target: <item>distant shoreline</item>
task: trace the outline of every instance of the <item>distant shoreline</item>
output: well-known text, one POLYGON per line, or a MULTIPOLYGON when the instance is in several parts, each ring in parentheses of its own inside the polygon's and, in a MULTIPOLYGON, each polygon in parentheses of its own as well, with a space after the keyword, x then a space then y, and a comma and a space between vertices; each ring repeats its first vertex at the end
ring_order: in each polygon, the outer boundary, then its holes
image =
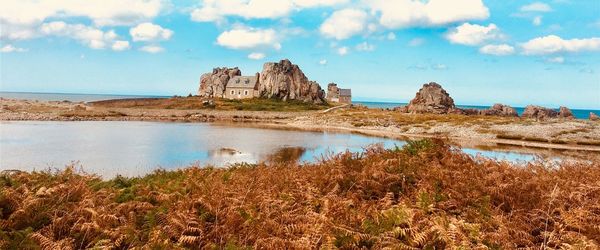
MULTIPOLYGON (((82 102, 132 98, 169 98, 173 96, 159 95, 149 95, 127 94, 98 94, 76 93, 61 93, 39 92, 27 92, 5 91, 0 91, 0 97, 8 99, 33 100, 44 101, 61 101, 65 100, 70 101, 77 102, 84 101, 82 102), (42 97, 55 96, 50 98, 33 98, 37 95, 42 97), (90 98, 80 98, 87 96, 90 98), (20 96, 24 98, 19 98, 20 96)), ((405 102, 379 101, 353 101, 353 104, 363 105, 369 108, 390 108, 388 109, 409 104, 405 102)), ((589 113, 592 112, 600 116, 600 110, 592 109, 571 109, 576 119, 589 119, 589 113)), ((458 108, 487 109, 492 106, 482 105, 463 104, 465 105, 457 105, 458 108)), ((523 107, 514 107, 519 115, 521 115, 525 108, 523 107)), ((551 108, 553 109, 558 111, 558 108, 551 108)))

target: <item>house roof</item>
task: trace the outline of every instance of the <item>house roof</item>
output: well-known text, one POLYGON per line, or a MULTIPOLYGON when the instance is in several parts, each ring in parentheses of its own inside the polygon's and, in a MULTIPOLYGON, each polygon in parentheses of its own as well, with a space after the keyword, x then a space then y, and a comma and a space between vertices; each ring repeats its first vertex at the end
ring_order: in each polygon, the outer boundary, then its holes
POLYGON ((257 77, 255 76, 233 76, 228 82, 226 87, 245 88, 254 89, 257 83, 257 77))
POLYGON ((339 95, 342 96, 351 96, 351 89, 339 89, 339 95))

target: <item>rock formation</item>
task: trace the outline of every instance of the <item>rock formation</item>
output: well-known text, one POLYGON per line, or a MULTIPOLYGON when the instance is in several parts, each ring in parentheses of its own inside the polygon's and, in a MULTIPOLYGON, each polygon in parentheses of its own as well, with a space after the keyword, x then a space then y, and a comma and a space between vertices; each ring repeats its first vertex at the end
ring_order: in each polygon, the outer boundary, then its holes
POLYGON ((529 106, 526 106, 524 111, 522 115, 523 118, 530 118, 541 119, 554 118, 558 117, 559 114, 560 113, 552 109, 546 108, 539 106, 531 105, 527 105, 529 106))
POLYGON ((430 82, 432 83, 424 84, 423 86, 417 93, 414 99, 407 105, 408 112, 413 113, 428 113, 443 114, 448 113, 456 109, 453 100, 445 90, 438 84, 434 82, 430 82))
POLYGON ((559 109, 559 112, 558 117, 563 118, 573 119, 574 117, 573 113, 572 112, 569 108, 561 106, 559 109))
POLYGON ((223 97, 227 83, 229 79, 235 76, 241 76, 241 71, 237 67, 233 68, 225 68, 214 68, 212 73, 206 73, 201 76, 199 85, 198 95, 204 97, 223 97))
POLYGON ((518 115, 517 111, 513 108, 509 106, 501 104, 494 104, 491 108, 484 110, 480 110, 479 114, 481 115, 490 116, 497 116, 514 117, 518 117, 518 115))
POLYGON ((324 92, 318 83, 309 80, 300 69, 298 65, 292 64, 289 60, 285 59, 277 63, 270 62, 264 64, 259 80, 259 92, 261 97, 270 98, 274 98, 282 100, 299 100, 307 102, 320 103, 324 103, 324 92))
POLYGON ((600 116, 599 116, 596 114, 592 112, 590 112, 589 119, 589 120, 594 121, 600 121, 600 116))
MULTIPOLYGON (((309 80, 300 69, 298 65, 292 64, 289 60, 285 59, 277 63, 264 63, 262 74, 257 73, 259 95, 263 98, 274 98, 286 101, 289 100, 299 100, 307 102, 320 103, 325 102, 324 92, 318 83, 309 80)), ((204 97, 223 97, 229 80, 236 76, 241 76, 241 71, 237 68, 216 68, 210 73, 203 74, 200 79, 200 83, 198 95, 204 97)))

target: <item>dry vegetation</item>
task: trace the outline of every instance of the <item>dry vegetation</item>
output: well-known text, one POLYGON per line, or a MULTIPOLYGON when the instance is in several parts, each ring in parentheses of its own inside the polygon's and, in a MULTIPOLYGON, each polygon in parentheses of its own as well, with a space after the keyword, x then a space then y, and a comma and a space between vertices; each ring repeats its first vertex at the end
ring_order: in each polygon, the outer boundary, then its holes
POLYGON ((214 99, 212 103, 207 103, 208 99, 196 96, 191 96, 187 97, 159 98, 145 98, 131 99, 111 100, 92 102, 92 106, 108 108, 133 108, 156 109, 202 109, 250 111, 282 111, 286 112, 319 110, 329 108, 326 104, 320 105, 298 101, 283 101, 272 99, 265 99, 259 98, 239 100, 219 99, 214 99))
POLYGON ((148 249, 176 249, 251 248, 274 249, 291 248, 352 249, 356 248, 431 249, 474 249, 554 248, 597 249, 600 239, 600 162, 564 162, 552 167, 537 162, 523 166, 471 157, 438 141, 412 142, 400 149, 388 150, 376 147, 359 154, 346 153, 334 156, 315 164, 299 166, 294 163, 275 163, 268 165, 240 165, 225 169, 193 167, 176 171, 159 171, 141 178, 117 178, 107 181, 68 169, 62 172, 6 173, 0 178, 0 249, 65 249, 80 248, 113 249, 139 248, 148 249))

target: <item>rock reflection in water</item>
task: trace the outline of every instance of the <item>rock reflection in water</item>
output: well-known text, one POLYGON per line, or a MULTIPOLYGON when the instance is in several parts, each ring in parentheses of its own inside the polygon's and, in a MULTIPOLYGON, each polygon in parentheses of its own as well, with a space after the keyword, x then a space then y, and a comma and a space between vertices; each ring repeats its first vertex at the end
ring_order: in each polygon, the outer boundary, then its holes
POLYGON ((283 147, 278 149, 272 154, 267 156, 267 159, 264 161, 269 164, 281 163, 286 164, 297 163, 302 157, 306 152, 308 150, 304 147, 283 147))

